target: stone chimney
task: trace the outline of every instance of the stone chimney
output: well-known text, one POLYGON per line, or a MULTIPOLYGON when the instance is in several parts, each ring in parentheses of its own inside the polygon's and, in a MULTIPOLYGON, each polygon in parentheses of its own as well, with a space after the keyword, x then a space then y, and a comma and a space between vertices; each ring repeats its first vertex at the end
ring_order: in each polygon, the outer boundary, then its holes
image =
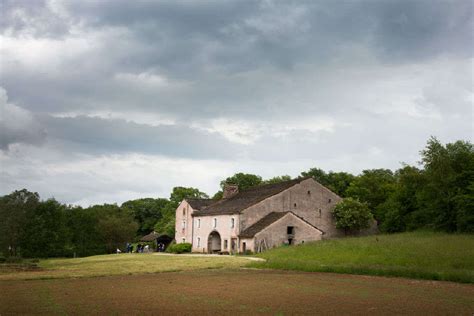
POLYGON ((225 183, 223 191, 223 199, 231 198, 232 197, 239 193, 238 185, 229 183, 225 183))

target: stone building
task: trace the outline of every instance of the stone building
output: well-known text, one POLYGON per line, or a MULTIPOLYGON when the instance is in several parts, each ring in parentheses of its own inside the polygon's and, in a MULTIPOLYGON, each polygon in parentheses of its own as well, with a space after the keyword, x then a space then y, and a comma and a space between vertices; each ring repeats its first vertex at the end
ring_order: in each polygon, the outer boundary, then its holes
POLYGON ((272 184, 258 186, 239 192, 238 187, 234 185, 225 185, 223 199, 217 201, 213 200, 189 199, 183 200, 176 210, 176 233, 175 238, 177 243, 187 242, 192 244, 192 252, 217 253, 236 253, 249 251, 258 252, 284 244, 297 244, 329 238, 344 236, 344 231, 337 229, 331 211, 336 204, 343 199, 311 178, 300 178, 298 179, 272 184))

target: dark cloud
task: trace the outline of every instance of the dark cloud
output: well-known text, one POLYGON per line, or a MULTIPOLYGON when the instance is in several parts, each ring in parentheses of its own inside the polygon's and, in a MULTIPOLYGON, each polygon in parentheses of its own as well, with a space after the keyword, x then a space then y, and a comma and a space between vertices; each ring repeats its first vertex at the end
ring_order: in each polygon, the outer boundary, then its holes
POLYGON ((62 180, 57 176, 74 178, 76 194, 71 194, 65 183, 62 195, 67 201, 89 201, 136 194, 146 189, 135 184, 100 182, 91 190, 84 189, 93 180, 69 165, 71 161, 92 173, 110 160, 110 167, 103 177, 114 173, 113 169, 136 159, 146 159, 146 168, 153 168, 155 159, 160 161, 186 159, 186 163, 173 165, 173 170, 149 171, 162 177, 174 175, 174 184, 186 179, 190 184, 211 187, 209 180, 218 182, 220 173, 245 170, 269 176, 286 173, 293 174, 315 164, 324 168, 356 172, 368 167, 398 167, 400 161, 417 162, 417 152, 431 134, 445 141, 472 137, 472 111, 473 1, 422 0, 418 1, 157 1, 0 1, 2 7, 0 61, 1 84, 5 91, 2 106, 0 156, 3 166, 2 181, 10 188, 30 183, 48 192, 62 180), (198 167, 188 170, 183 167, 196 161, 198 167), (102 190, 107 193, 93 197, 87 196, 102 190), (204 183, 192 182, 196 179, 206 179, 204 183), (214 170, 217 160, 223 165, 214 170), (48 168, 38 168, 47 162, 48 168))

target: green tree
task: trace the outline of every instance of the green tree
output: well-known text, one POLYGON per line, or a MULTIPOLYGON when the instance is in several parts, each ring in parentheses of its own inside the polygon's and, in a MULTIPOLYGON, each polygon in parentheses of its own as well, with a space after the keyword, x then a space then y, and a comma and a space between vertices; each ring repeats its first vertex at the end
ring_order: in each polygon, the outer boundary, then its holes
MULTIPOLYGON (((422 163, 424 167, 426 179, 426 183, 419 195, 420 211, 430 221, 425 224, 436 229, 450 232, 458 230, 458 219, 462 219, 465 223, 469 223, 472 211, 469 207, 473 192, 470 188, 474 183, 474 151, 473 146, 470 142, 458 141, 443 146, 438 139, 432 136, 429 140, 425 149, 421 151, 422 163)), ((471 225, 460 224, 463 230, 471 225)))
POLYGON ((200 191, 199 189, 190 187, 174 187, 170 195, 169 199, 175 209, 180 204, 184 198, 189 198, 208 199, 210 197, 205 193, 200 191))
POLYGON ((381 221, 385 215, 376 213, 378 206, 386 201, 393 190, 393 186, 395 182, 395 178, 392 171, 387 169, 372 169, 370 170, 363 170, 362 174, 356 177, 351 183, 346 192, 347 196, 357 199, 368 204, 369 208, 373 213, 377 221, 381 221))
POLYGON ((27 225, 25 225, 20 244, 23 256, 28 257, 52 257, 67 256, 72 254, 68 248, 69 242, 69 236, 65 218, 65 205, 61 204, 52 198, 47 200, 39 202, 34 210, 30 213, 27 225))
POLYGON ((220 185, 223 190, 225 183, 230 183, 238 185, 240 191, 243 190, 262 184, 262 179, 260 176, 252 174, 240 173, 236 173, 236 174, 221 181, 220 185))
POLYGON ((373 217, 368 207, 367 203, 363 203, 359 201, 352 198, 346 198, 341 202, 336 205, 332 212, 336 222, 336 227, 340 229, 344 229, 346 234, 351 231, 354 231, 370 227, 370 224, 373 219, 373 217))
POLYGON ((25 229, 29 224, 31 216, 39 203, 39 197, 38 193, 34 193, 24 189, 22 189, 0 198, 0 231, 2 232, 0 235, 0 240, 1 252, 15 256, 20 254, 20 243, 25 229))
POLYGON ((346 192, 350 184, 355 178, 355 176, 349 173, 345 172, 335 172, 331 171, 327 174, 324 170, 317 168, 312 168, 307 171, 301 173, 301 177, 311 177, 315 180, 329 189, 335 193, 342 197, 347 197, 346 192))
POLYGON ((273 184, 292 180, 290 176, 288 175, 284 175, 280 176, 276 176, 272 178, 268 179, 262 181, 261 184, 273 184))
POLYGON ((419 222, 425 222, 418 210, 419 210, 418 195, 420 191, 423 187, 425 182, 425 178, 422 171, 415 167, 406 165, 395 172, 395 182, 393 186, 393 190, 385 202, 380 204, 377 208, 376 212, 379 216, 381 230, 388 232, 398 232, 415 229, 421 226, 419 222))
POLYGON ((139 226, 137 231, 137 235, 142 236, 149 233, 153 230, 156 223, 163 217, 162 212, 169 202, 167 199, 159 198, 157 199, 149 198, 140 199, 132 200, 125 202, 120 207, 133 215, 135 219, 139 226))

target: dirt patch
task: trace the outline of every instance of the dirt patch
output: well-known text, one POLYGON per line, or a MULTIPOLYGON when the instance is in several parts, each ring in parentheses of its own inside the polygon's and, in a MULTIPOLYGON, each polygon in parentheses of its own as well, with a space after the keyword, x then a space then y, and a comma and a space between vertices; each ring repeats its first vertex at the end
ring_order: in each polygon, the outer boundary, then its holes
POLYGON ((17 264, 0 264, 0 274, 5 274, 23 272, 28 272, 41 271, 42 269, 37 264, 33 263, 21 263, 17 264))
POLYGON ((214 313, 241 314, 365 314, 425 314, 438 315, 442 314, 471 315, 474 311, 474 285, 443 282, 320 273, 308 273, 277 271, 231 270, 202 270, 194 271, 140 275, 74 279, 17 281, 0 281, 0 314, 132 314, 209 314, 214 313))

